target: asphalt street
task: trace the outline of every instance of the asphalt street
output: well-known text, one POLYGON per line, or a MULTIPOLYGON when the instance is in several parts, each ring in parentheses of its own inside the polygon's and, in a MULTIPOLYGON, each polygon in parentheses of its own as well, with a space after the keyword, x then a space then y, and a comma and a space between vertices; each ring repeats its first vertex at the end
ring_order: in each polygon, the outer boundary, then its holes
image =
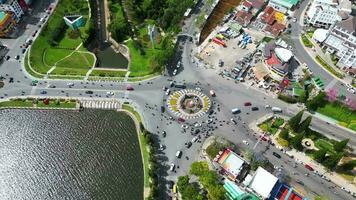
MULTIPOLYGON (((26 73, 24 69, 21 50, 20 46, 39 28, 35 23, 29 25, 20 38, 3 41, 10 49, 10 60, 2 63, 0 67, 0 73, 5 79, 5 86, 0 89, 0 98, 19 96, 67 97, 74 98, 89 98, 118 99, 122 101, 129 101, 141 113, 145 127, 158 136, 158 142, 166 147, 160 154, 166 166, 161 175, 170 180, 175 180, 179 176, 187 173, 192 162, 198 158, 201 145, 207 135, 219 135, 227 138, 242 148, 251 148, 256 141, 256 137, 247 125, 253 123, 258 119, 272 111, 264 109, 265 105, 277 106, 283 109, 283 115, 292 116, 301 109, 296 106, 292 106, 270 96, 252 87, 240 83, 236 84, 232 81, 217 75, 215 70, 196 66, 192 61, 192 49, 196 47, 192 42, 181 40, 182 48, 181 54, 182 64, 176 76, 171 77, 167 75, 138 83, 100 82, 73 80, 39 80, 38 86, 31 86, 32 77, 26 73), (198 121, 206 131, 200 134, 201 138, 188 149, 185 147, 185 143, 192 140, 196 136, 191 135, 189 131, 183 132, 180 124, 176 122, 176 117, 169 112, 161 113, 160 106, 165 106, 165 100, 166 96, 162 88, 169 85, 172 80, 178 82, 185 82, 191 88, 200 87, 205 94, 212 89, 216 91, 217 96, 212 98, 215 114, 209 117, 214 119, 214 126, 203 123, 209 118, 208 114, 202 118, 186 122, 192 124, 198 121), (231 109, 237 107, 241 108, 240 120, 231 114, 231 109), (251 111, 249 107, 243 107, 244 102, 251 102, 253 106, 259 107, 259 111, 251 111), (176 173, 167 171, 171 162, 177 166, 176 173), (233 116, 238 121, 238 125, 227 124, 233 116), (177 150, 182 150, 183 154, 181 159, 176 158, 175 155, 177 150), (127 92, 125 87, 129 84, 133 86, 134 91, 127 92), (109 97, 105 94, 109 91, 114 91, 114 95, 109 97), (242 140, 248 140, 249 146, 242 144, 242 140), (14 59, 16 55, 21 55, 21 60, 14 59), (14 83, 9 83, 10 76, 14 79, 14 83), (90 95, 84 92, 89 90, 94 92, 90 95), (162 131, 166 131, 167 135, 163 138, 162 131), (55 88, 49 88, 49 84, 55 86, 55 88), (74 83, 70 88, 67 83, 74 83), (40 91, 47 91, 43 96, 40 91)), ((281 160, 271 155, 273 151, 281 151, 272 146, 266 149, 267 143, 263 142, 254 150, 260 152, 276 166, 283 166, 283 171, 295 180, 302 180, 306 186, 310 190, 310 194, 317 194, 327 196, 333 199, 351 199, 350 195, 338 189, 334 190, 329 187, 333 184, 313 175, 306 177, 307 170, 302 166, 293 167, 294 163, 290 158, 281 153, 281 160)), ((313 119, 312 127, 327 135, 339 139, 349 138, 352 146, 356 146, 356 137, 351 133, 317 119, 313 119)), ((303 57, 303 53, 296 53, 299 59, 311 64, 314 73, 319 73, 324 82, 333 82, 332 77, 313 63, 315 61, 303 57)), ((194 34, 194 22, 195 14, 188 22, 187 34, 194 34)), ((338 81, 334 87, 343 87, 338 81)), ((36 15, 41 16, 43 12, 36 15)))

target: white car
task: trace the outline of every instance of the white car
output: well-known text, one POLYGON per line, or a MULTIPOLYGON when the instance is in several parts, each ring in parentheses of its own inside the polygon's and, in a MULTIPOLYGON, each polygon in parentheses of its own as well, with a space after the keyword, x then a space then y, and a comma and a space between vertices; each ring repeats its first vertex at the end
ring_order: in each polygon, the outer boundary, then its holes
POLYGON ((353 94, 355 94, 355 90, 352 88, 347 88, 347 91, 353 94))
POLYGON ((74 86, 74 83, 67 83, 67 86, 74 86))
POLYGON ((177 74, 177 70, 176 68, 173 72, 173 76, 175 76, 177 74))
POLYGON ((293 17, 292 21, 293 23, 297 22, 297 18, 295 17, 293 17))
POLYGON ((249 143, 245 140, 241 141, 246 145, 249 145, 249 143))
POLYGON ((188 126, 184 124, 182 124, 181 128, 186 129, 188 128, 188 126))
POLYGON ((170 89, 167 89, 165 93, 167 96, 170 94, 170 89))
POLYGON ((175 165, 176 164, 172 163, 170 165, 170 169, 168 170, 173 171, 174 171, 175 165))
POLYGON ((198 139, 197 135, 196 137, 193 138, 191 142, 193 143, 197 141, 198 139))
POLYGON ((197 127, 201 127, 203 125, 199 123, 195 123, 194 126, 197 127))
POLYGON ((109 91, 105 94, 113 96, 114 94, 114 92, 109 91))
POLYGON ((205 122, 209 124, 214 121, 213 120, 213 119, 209 119, 205 122))
POLYGON ((353 88, 351 84, 346 84, 346 87, 349 88, 353 88))
POLYGON ((196 87, 195 90, 199 91, 203 91, 202 90, 200 87, 196 87))

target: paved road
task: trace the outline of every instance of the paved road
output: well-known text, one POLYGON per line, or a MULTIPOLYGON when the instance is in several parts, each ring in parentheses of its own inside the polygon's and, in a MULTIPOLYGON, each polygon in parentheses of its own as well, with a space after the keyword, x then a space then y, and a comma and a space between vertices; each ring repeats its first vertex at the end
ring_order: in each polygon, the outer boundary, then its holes
POLYGON ((319 65, 308 53, 305 49, 302 43, 299 38, 303 29, 302 22, 303 17, 302 15, 307 6, 309 2, 308 0, 301 1, 300 8, 295 12, 294 16, 298 19, 296 23, 291 23, 291 35, 290 33, 292 44, 294 50, 293 52, 298 59, 303 63, 306 63, 310 68, 313 71, 314 75, 319 76, 322 81, 324 82, 325 88, 332 88, 339 92, 343 91, 346 96, 356 102, 356 95, 350 93, 345 89, 347 89, 342 82, 337 80, 331 75, 321 67, 319 65))
MULTIPOLYGON (((211 88, 217 92, 217 96, 214 100, 213 109, 217 112, 210 117, 216 120, 214 125, 207 125, 201 122, 206 121, 209 117, 205 116, 199 120, 206 130, 202 135, 201 142, 204 140, 204 135, 211 134, 224 136, 243 148, 242 140, 248 140, 252 147, 256 139, 252 132, 247 128, 247 124, 254 123, 259 118, 271 111, 263 109, 266 104, 281 107, 286 115, 290 116, 299 111, 298 107, 292 106, 269 96, 255 89, 242 84, 236 84, 217 75, 215 71, 197 67, 191 60, 191 51, 195 46, 190 42, 184 42, 181 54, 183 65, 175 77, 162 76, 152 80, 132 84, 135 90, 131 92, 125 91, 127 83, 56 80, 40 80, 38 85, 34 87, 30 86, 31 80, 20 62, 13 58, 17 55, 21 55, 21 50, 19 46, 25 42, 37 28, 35 22, 16 40, 8 40, 4 42, 11 48, 9 54, 12 58, 0 65, 0 74, 5 77, 5 86, 0 91, 0 98, 24 95, 36 95, 41 96, 40 92, 44 90, 48 93, 42 96, 47 96, 113 98, 132 102, 134 107, 141 113, 146 127, 152 132, 157 133, 158 141, 166 146, 165 150, 159 153, 159 157, 164 161, 166 167, 161 171, 162 175, 174 180, 180 175, 187 173, 191 162, 195 160, 202 143, 194 143, 191 148, 186 149, 184 143, 191 141, 194 136, 187 132, 182 132, 181 125, 177 123, 174 116, 167 112, 161 115, 159 107, 165 105, 165 95, 162 88, 169 85, 170 79, 180 82, 186 81, 191 88, 200 87, 206 94, 211 88), (231 109, 239 106, 242 111, 240 115, 241 119, 236 126, 227 123, 232 116, 231 109), (242 106, 246 100, 257 106, 261 109, 253 113, 249 108, 242 106), (177 173, 168 172, 168 164, 173 162, 178 166, 177 173), (175 154, 177 150, 183 150, 183 155, 181 159, 176 159, 175 154), (115 95, 111 97, 106 96, 106 91, 114 91, 115 95), (161 133, 164 129, 168 133, 164 138, 161 133), (94 91, 92 95, 84 94, 88 90, 94 91), (8 83, 10 77, 14 77, 14 83, 8 83), (66 85, 70 82, 75 84, 70 88, 66 85), (57 86, 55 88, 48 88, 49 84, 57 86)), ((282 155, 282 159, 278 159, 272 156, 272 151, 279 151, 273 147, 265 148, 267 144, 261 143, 256 150, 263 153, 274 165, 279 166, 283 165, 286 173, 297 172, 298 174, 289 174, 294 179, 301 179, 310 190, 318 194, 326 195, 333 199, 350 199, 347 194, 339 190, 337 195, 327 187, 331 185, 317 177, 303 177, 307 170, 300 166, 293 168, 292 164, 286 156, 282 155)), ((318 120, 314 119, 311 126, 328 134, 331 130, 337 139, 343 139, 350 136, 350 144, 355 145, 356 141, 355 136, 318 120)), ((194 32, 193 17, 187 30, 190 35, 194 32)))

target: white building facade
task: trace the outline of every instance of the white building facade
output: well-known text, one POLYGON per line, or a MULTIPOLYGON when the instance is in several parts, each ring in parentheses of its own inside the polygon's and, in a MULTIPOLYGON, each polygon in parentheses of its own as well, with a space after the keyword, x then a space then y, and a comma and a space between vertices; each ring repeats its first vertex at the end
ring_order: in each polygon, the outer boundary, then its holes
POLYGON ((14 13, 16 17, 16 21, 18 22, 19 21, 21 17, 24 13, 22 9, 17 0, 6 0, 2 3, 0 3, 0 11, 4 11, 8 12, 9 11, 14 13))
POLYGON ((339 60, 337 64, 340 68, 356 68, 356 17, 350 17, 349 19, 336 23, 335 26, 330 29, 329 34, 327 38, 324 43, 324 47, 331 53, 335 53, 336 56, 339 60))
POLYGON ((314 0, 310 6, 306 14, 307 19, 308 23, 316 27, 329 28, 329 27, 337 22, 347 18, 350 14, 352 10, 351 9, 351 2, 348 0, 314 0))

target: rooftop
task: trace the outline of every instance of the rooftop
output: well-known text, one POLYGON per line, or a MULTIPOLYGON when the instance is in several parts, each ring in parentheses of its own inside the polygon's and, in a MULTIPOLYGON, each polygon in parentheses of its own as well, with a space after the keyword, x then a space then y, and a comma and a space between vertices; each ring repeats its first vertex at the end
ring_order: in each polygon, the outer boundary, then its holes
POLYGON ((337 23, 336 26, 347 30, 349 33, 353 33, 353 34, 356 38, 356 17, 351 16, 351 17, 348 18, 348 19, 337 23))
POLYGON ((2 22, 5 18, 7 13, 3 11, 0 11, 0 22, 2 22))
POLYGON ((237 154, 232 151, 228 149, 227 149, 223 151, 218 161, 222 168, 229 173, 234 176, 235 179, 238 176, 242 169, 245 162, 242 158, 240 158, 237 154))
POLYGON ((281 5, 290 9, 291 8, 297 4, 299 0, 272 0, 270 1, 281 5))
POLYGON ((278 178, 261 167, 258 167, 254 176, 249 186, 252 189, 258 194, 260 195, 264 198, 268 198, 273 188, 277 182, 278 180, 278 178))

